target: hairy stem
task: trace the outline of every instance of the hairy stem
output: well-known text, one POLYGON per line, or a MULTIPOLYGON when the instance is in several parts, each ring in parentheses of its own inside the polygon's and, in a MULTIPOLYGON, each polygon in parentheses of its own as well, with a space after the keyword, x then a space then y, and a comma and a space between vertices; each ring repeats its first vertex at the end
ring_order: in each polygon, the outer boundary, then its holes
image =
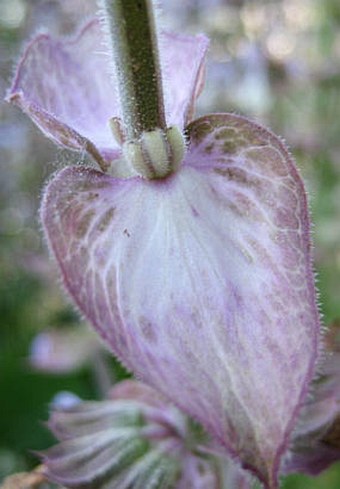
POLYGON ((152 4, 152 0, 104 0, 103 2, 106 19, 110 35, 118 81, 120 98, 123 111, 123 120, 128 140, 137 140, 144 131, 151 131, 157 128, 165 130, 166 126, 165 121, 162 86, 155 25, 152 4))

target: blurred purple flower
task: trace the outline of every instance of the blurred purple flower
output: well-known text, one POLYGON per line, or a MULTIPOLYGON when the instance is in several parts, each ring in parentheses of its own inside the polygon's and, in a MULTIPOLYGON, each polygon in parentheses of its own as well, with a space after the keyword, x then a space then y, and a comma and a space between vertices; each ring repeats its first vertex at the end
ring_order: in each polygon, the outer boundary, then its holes
POLYGON ((319 344, 319 320, 316 302, 310 245, 310 225, 304 188, 293 161, 282 141, 269 131, 243 117, 230 114, 214 114, 191 122, 194 102, 202 86, 203 63, 207 42, 204 36, 194 38, 163 34, 160 43, 167 126, 178 126, 187 135, 187 152, 178 170, 164 179, 144 180, 132 168, 120 179, 122 163, 126 164, 120 147, 110 132, 108 122, 121 116, 106 48, 97 22, 90 22, 73 41, 56 41, 43 34, 29 44, 19 65, 8 100, 19 105, 50 138, 71 149, 88 152, 98 164, 101 172, 83 166, 67 168, 58 173, 46 189, 42 207, 42 219, 50 247, 59 265, 66 288, 79 308, 126 366, 196 419, 237 459, 270 489, 276 488, 283 455, 287 452, 291 436, 314 374, 319 344))
MULTIPOLYGON (((78 487, 95 482, 98 489, 109 482, 119 489, 132 479, 137 485, 146 473, 153 482, 158 478, 163 481, 162 489, 169 486, 173 489, 205 488, 214 489, 250 489, 254 485, 249 477, 221 452, 201 430, 164 398, 150 387, 135 381, 125 381, 112 388, 108 402, 78 402, 69 407, 55 405, 49 425, 62 443, 47 451, 44 458, 48 476, 52 481, 62 482, 67 487, 78 487), (141 454, 137 449, 136 458, 131 458, 129 450, 125 455, 131 464, 123 470, 124 461, 120 459, 125 428, 129 444, 133 440, 137 447, 142 440, 148 442, 141 454), (89 436, 102 441, 111 452, 108 465, 104 467, 106 459, 101 457, 103 446, 100 442, 89 459, 88 454, 89 436), (150 457, 159 461, 150 467, 148 463, 150 457), (78 466, 81 467, 77 480, 73 477, 78 466), (111 472, 117 456, 121 461, 111 472), (106 434, 109 428, 111 432, 110 442, 106 434)), ((295 431, 290 452, 286 458, 282 473, 300 472, 315 476, 340 458, 339 417, 340 389, 339 374, 340 351, 336 351, 327 357, 322 376, 315 384, 313 397, 307 401, 298 427, 295 431)))
POLYGON ((96 336, 91 331, 84 327, 69 327, 71 328, 53 329, 48 329, 39 333, 32 341, 29 362, 35 369, 52 373, 62 373, 69 372, 82 367, 92 359, 92 360, 102 347, 96 336))
POLYGON ((184 415, 150 387, 134 381, 123 381, 112 390, 110 400, 95 402, 84 402, 69 408, 54 409, 49 424, 60 443, 43 454, 45 472, 49 480, 76 489, 85 487, 146 489, 150 488, 177 489, 250 489, 251 483, 248 475, 227 459, 216 457, 204 451, 205 438, 200 429, 189 421, 184 415))

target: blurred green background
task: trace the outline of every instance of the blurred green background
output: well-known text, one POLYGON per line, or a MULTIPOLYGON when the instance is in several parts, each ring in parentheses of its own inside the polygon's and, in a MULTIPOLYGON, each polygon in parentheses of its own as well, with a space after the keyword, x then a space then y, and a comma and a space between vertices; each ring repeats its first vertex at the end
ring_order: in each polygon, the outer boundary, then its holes
MULTIPOLYGON (((206 32, 212 41, 207 68, 207 82, 197 108, 198 114, 228 111, 245 114, 270 127, 287 141, 306 181, 314 224, 315 257, 321 307, 325 324, 329 325, 340 316, 340 6, 339 0, 284 0, 280 1, 202 0, 163 0, 162 20, 166 27, 189 33, 206 32)), ((9 473, 29 469, 38 462, 31 451, 45 448, 53 442, 43 423, 48 417, 48 404, 59 391, 69 391, 85 399, 100 398, 109 383, 124 376, 124 372, 109 355, 96 346, 96 339, 90 336, 85 347, 79 337, 89 334, 59 289, 57 273, 49 258, 40 230, 38 215, 39 201, 44 183, 50 174, 70 161, 75 161, 75 155, 56 147, 42 136, 29 120, 15 108, 0 103, 0 322, 0 480, 9 473), (65 353, 64 363, 53 373, 46 372, 46 358, 39 360, 40 350, 46 351, 50 334, 67 341, 71 333, 73 349, 88 352, 84 362, 80 355, 65 353)), ((78 23, 95 11, 95 0, 0 0, 0 94, 2 100, 10 82, 13 65, 21 50, 22 42, 38 30, 47 29, 58 35, 71 33, 78 23)), ((287 489, 340 489, 340 463, 336 465, 315 479, 298 475, 288 477, 282 486, 287 489)))

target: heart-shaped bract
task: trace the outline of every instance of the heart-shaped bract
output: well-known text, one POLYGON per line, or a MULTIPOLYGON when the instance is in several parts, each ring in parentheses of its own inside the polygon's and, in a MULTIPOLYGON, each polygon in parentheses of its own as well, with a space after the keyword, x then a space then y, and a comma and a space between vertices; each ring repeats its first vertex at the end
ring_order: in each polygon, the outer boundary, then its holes
POLYGON ((190 144, 186 158, 179 172, 165 180, 147 181, 140 178, 116 179, 87 168, 68 168, 59 173, 47 188, 42 209, 42 218, 50 246, 60 267, 66 287, 80 309, 100 333, 123 363, 141 378, 162 392, 202 424, 269 487, 275 487, 281 456, 287 448, 289 435, 313 374, 317 349, 318 321, 311 265, 308 216, 303 186, 291 159, 281 141, 268 131, 239 116, 223 114, 207 116, 192 123, 188 129, 190 144))

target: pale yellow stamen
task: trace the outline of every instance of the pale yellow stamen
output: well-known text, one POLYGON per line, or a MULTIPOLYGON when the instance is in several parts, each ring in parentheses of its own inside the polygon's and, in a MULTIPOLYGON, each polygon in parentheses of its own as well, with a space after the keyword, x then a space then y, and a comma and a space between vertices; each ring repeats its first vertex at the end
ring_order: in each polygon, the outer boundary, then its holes
POLYGON ((147 179, 161 179, 166 177, 177 170, 184 157, 185 151, 185 142, 182 134, 177 127, 171 127, 164 132, 160 129, 156 129, 148 132, 143 132, 141 138, 137 141, 130 141, 123 144, 123 153, 124 157, 127 161, 139 175, 147 179))

